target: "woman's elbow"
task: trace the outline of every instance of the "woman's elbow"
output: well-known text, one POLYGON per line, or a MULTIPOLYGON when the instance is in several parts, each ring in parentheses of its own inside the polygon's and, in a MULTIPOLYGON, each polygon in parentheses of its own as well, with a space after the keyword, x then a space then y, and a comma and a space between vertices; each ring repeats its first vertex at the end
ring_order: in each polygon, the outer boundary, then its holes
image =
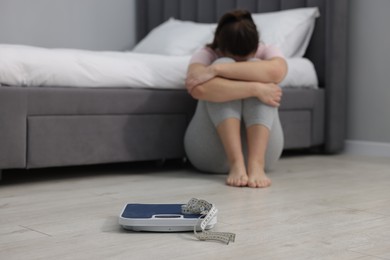
POLYGON ((192 97, 197 100, 202 100, 204 96, 204 87, 202 85, 198 85, 198 86, 191 88, 193 89, 189 92, 192 97))
POLYGON ((284 59, 280 59, 278 66, 276 66, 272 73, 271 77, 275 83, 280 83, 285 77, 287 73, 287 64, 285 60, 284 59))
POLYGON ((279 83, 285 78, 286 72, 285 70, 279 68, 275 70, 272 76, 273 77, 273 81, 278 84, 279 83))
POLYGON ((208 91, 206 91, 206 87, 203 85, 199 85, 195 87, 194 87, 190 93, 190 94, 194 99, 199 100, 214 102, 224 102, 224 99, 221 99, 218 95, 214 95, 208 91))
POLYGON ((187 91, 193 98, 198 100, 200 98, 201 92, 200 85, 195 86, 192 84, 191 83, 187 78, 185 82, 185 86, 187 90, 187 91))

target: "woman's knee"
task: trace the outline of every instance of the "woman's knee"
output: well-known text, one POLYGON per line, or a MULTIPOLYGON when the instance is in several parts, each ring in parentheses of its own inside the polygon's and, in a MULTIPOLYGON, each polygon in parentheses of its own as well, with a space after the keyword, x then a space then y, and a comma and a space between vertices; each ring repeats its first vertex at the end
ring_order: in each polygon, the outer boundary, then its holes
POLYGON ((219 58, 213 62, 213 64, 226 63, 232 63, 237 62, 233 59, 228 57, 221 57, 219 58))
POLYGON ((215 127, 216 127, 223 121, 229 118, 235 118, 239 120, 241 120, 242 114, 242 104, 241 100, 235 100, 233 101, 224 102, 220 103, 210 102, 206 102, 206 106, 209 116, 215 127))
MULTIPOLYGON (((221 57, 219 58, 213 62, 213 64, 224 63, 232 63, 236 62, 233 58, 227 57, 221 57)), ((247 61, 257 61, 261 59, 256 58, 252 58, 247 61)))

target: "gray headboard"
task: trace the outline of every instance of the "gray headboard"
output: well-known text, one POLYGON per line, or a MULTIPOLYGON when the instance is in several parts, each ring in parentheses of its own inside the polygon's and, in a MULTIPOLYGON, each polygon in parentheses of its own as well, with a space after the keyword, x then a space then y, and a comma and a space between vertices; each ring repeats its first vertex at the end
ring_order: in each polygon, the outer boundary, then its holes
MULTIPOLYGON (((346 115, 346 82, 347 42, 348 0, 137 0, 137 40, 142 39, 149 31, 169 18, 173 17, 178 19, 209 23, 216 22, 221 15, 227 11, 238 8, 246 9, 254 13, 275 11, 303 7, 319 7, 321 16, 317 19, 315 29, 309 46, 305 56, 311 60, 314 64, 318 75, 320 87, 326 89, 326 119, 327 123, 326 136, 340 136, 340 140, 335 140, 334 146, 340 146, 341 138, 344 138, 346 115)), ((326 150, 340 150, 339 147, 330 147, 326 150)), ((333 146, 332 142, 326 145, 333 146)))

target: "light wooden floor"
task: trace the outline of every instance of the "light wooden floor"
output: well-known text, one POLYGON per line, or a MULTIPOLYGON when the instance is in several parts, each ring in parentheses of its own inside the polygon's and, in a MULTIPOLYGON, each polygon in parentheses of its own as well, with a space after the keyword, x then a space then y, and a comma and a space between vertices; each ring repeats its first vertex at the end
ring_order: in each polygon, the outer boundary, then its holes
POLYGON ((390 159, 339 156, 302 156, 284 157, 270 176, 273 181, 272 187, 265 189, 234 188, 223 185, 225 176, 203 174, 186 167, 146 165, 141 164, 3 172, 3 180, 0 184, 0 259, 202 259, 390 259, 390 159), (191 233, 140 233, 123 231, 117 223, 117 217, 125 204, 133 202, 146 203, 184 203, 193 197, 202 198, 216 204, 219 210, 218 224, 214 230, 236 232, 236 242, 228 245, 217 242, 198 242, 191 233))

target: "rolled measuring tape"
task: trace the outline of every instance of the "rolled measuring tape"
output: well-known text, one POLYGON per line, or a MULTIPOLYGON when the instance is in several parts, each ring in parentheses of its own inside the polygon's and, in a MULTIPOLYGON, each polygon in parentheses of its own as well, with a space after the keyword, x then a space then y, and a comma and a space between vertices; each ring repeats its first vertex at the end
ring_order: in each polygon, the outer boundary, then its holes
POLYGON ((205 230, 206 227, 217 214, 218 212, 217 208, 212 204, 204 200, 193 198, 186 204, 182 205, 181 209, 183 214, 201 214, 198 220, 198 222, 194 227, 194 234, 196 238, 202 241, 209 240, 215 240, 223 242, 227 244, 235 241, 235 234, 228 232, 214 232, 205 230), (202 232, 197 233, 197 229, 199 221, 201 221, 200 226, 202 232))

